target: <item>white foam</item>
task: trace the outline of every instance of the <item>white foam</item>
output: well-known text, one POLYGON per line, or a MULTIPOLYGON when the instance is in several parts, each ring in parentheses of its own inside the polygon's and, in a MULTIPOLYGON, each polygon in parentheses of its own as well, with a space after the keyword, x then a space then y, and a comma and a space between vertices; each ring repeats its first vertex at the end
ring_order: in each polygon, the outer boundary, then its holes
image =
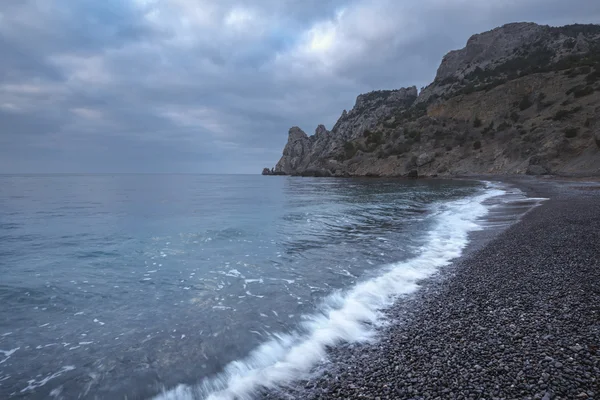
POLYGON ((35 349, 40 349, 44 348, 58 345, 58 343, 49 343, 51 344, 47 344, 43 346, 41 345, 36 346, 35 349))
POLYGON ((0 348, 0 353, 3 353, 5 358, 1 360, 0 359, 0 364, 1 364, 7 361, 16 351, 20 349, 20 347, 15 348, 10 350, 1 350, 0 348))
MULTIPOLYGON (((289 284, 294 284, 295 282, 295 280, 282 278, 269 278, 270 280, 275 281, 281 281, 285 282, 289 284)), ((262 277, 260 280, 262 284, 262 277)), ((249 281, 248 279, 247 281, 249 281)))
POLYGON ((222 373, 193 386, 180 385, 155 397, 154 400, 189 400, 199 398, 214 400, 251 400, 257 392, 265 388, 275 388, 309 376, 311 369, 318 363, 326 359, 326 348, 345 342, 363 342, 373 339, 379 327, 385 323, 383 310, 391 305, 398 296, 409 294, 418 289, 420 280, 428 277, 460 255, 468 242, 468 233, 480 228, 476 221, 487 213, 488 209, 482 202, 492 197, 502 195, 505 191, 489 188, 483 194, 439 205, 436 211, 436 225, 429 233, 427 241, 415 258, 387 266, 378 277, 357 284, 346 292, 336 291, 325 299, 318 313, 306 317, 299 332, 291 334, 272 334, 272 338, 251 352, 247 358, 231 362, 222 373))
POLYGON ((224 275, 227 276, 234 277, 238 278, 239 277, 243 278, 243 275, 236 269, 231 269, 231 270, 225 273, 224 275))
POLYGON ((60 376, 64 373, 75 369, 75 366, 64 366, 58 371, 44 378, 39 381, 32 379, 28 381, 28 386, 21 390, 20 392, 23 393, 27 391, 33 390, 40 387, 45 385, 47 382, 60 376))

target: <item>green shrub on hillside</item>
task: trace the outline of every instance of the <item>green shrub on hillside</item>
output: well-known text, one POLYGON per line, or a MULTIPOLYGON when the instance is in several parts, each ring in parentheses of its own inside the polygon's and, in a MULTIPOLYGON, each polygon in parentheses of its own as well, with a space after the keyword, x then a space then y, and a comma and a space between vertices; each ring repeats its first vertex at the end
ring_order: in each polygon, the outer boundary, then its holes
POLYGON ((436 139, 440 139, 447 135, 446 134, 443 130, 437 129, 434 133, 434 135, 436 139))
POLYGON ((453 76, 451 76, 439 81, 440 86, 441 85, 447 85, 458 82, 459 80, 459 79, 453 76))
POLYGON ((577 38, 580 33, 586 36, 600 34, 600 26, 593 24, 573 24, 560 27, 549 27, 550 32, 556 37, 559 37, 561 34, 573 38, 577 38))
POLYGON ((595 68, 597 69, 586 76, 586 81, 589 83, 593 83, 600 80, 600 70, 599 68, 595 68))
POLYGON ((573 127, 568 127, 570 128, 566 128, 564 132, 566 138, 572 138, 576 137, 579 130, 579 128, 573 127))
POLYGON ((592 86, 587 86, 573 92, 575 98, 578 98, 586 96, 591 94, 595 91, 594 90, 592 86))
POLYGON ((518 105, 520 110, 523 111, 531 107, 532 103, 530 100, 530 96, 529 95, 525 95, 519 103, 518 105))
POLYGON ((381 90, 377 91, 374 91, 367 93, 363 95, 363 99, 366 101, 381 100, 386 100, 393 92, 393 90, 381 90))
POLYGON ((504 121, 498 126, 497 131, 498 132, 504 131, 505 130, 511 127, 511 126, 508 122, 504 121))
POLYGON ((432 99, 427 102, 421 102, 417 104, 405 111, 402 115, 403 118, 408 121, 414 121, 423 116, 427 114, 427 108, 432 99))
POLYGON ((389 151, 390 154, 400 155, 409 152, 411 149, 411 145, 407 143, 400 143, 396 145, 391 147, 389 151))
POLYGON ((419 131, 415 130, 411 130, 407 127, 405 127, 404 130, 404 134, 405 138, 409 138, 413 140, 415 142, 420 142, 421 138, 421 134, 419 131))
POLYGON ((455 135, 454 140, 454 141, 457 146, 461 146, 464 145, 467 140, 467 134, 463 133, 464 134, 459 134, 455 135))
POLYGON ((492 120, 489 125, 482 131, 482 134, 486 134, 490 132, 493 132, 494 128, 494 123, 492 120))
POLYGON ((396 117, 392 122, 391 119, 389 119, 383 122, 383 126, 386 128, 391 129, 397 128, 400 123, 400 118, 396 117))
POLYGON ((571 49, 575 47, 576 43, 576 41, 572 39, 571 39, 563 42, 563 47, 567 49, 571 49))
POLYGON ((352 142, 345 142, 344 145, 345 159, 351 159, 357 152, 358 151, 358 147, 352 142))
POLYGON ((578 86, 574 86, 567 90, 565 93, 567 96, 573 93, 574 91, 579 90, 585 86, 583 85, 576 85, 578 86))
POLYGON ((564 75, 568 77, 569 78, 574 78, 578 76, 578 73, 576 68, 573 68, 566 71, 565 71, 564 75))
POLYGON ((583 108, 581 107, 577 107, 569 110, 563 109, 558 111, 551 119, 557 121, 559 121, 564 120, 568 118, 572 115, 578 112, 583 108))
POLYGON ((368 136, 366 143, 381 143, 383 138, 383 136, 381 132, 375 132, 368 136))

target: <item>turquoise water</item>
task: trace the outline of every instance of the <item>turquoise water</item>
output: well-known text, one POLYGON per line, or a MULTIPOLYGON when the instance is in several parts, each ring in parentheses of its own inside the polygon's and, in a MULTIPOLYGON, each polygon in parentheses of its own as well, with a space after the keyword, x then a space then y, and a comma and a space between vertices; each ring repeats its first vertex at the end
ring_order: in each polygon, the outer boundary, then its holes
MULTIPOLYGON (((44 176, 0 176, 0 398, 149 398, 184 383, 185 390, 167 392, 168 398, 231 398, 227 388, 236 384, 239 397, 252 396, 250 377, 266 380, 289 379, 268 369, 284 359, 287 374, 310 369, 327 344, 363 339, 371 330, 360 328, 378 306, 370 297, 386 302, 400 289, 376 286, 378 276, 405 268, 399 263, 422 256, 425 247, 434 248, 441 241, 455 246, 429 255, 428 266, 445 261, 464 245, 464 237, 454 244, 454 237, 475 227, 462 223, 470 218, 468 211, 457 223, 452 214, 475 206, 473 218, 482 213, 480 196, 492 190, 477 182, 372 180, 245 176, 175 175, 52 175, 44 176), (365 306, 365 313, 344 314, 344 321, 334 321, 335 311, 348 306, 350 300, 355 310, 365 306), (300 344, 318 353, 296 358, 300 344), (326 338, 314 336, 323 327, 330 329, 326 338), (447 236, 432 239, 431 232, 447 232, 447 236), (353 299, 351 290, 366 290, 353 299)), ((407 289, 415 285, 410 276, 397 275, 394 282, 405 279, 407 289)))

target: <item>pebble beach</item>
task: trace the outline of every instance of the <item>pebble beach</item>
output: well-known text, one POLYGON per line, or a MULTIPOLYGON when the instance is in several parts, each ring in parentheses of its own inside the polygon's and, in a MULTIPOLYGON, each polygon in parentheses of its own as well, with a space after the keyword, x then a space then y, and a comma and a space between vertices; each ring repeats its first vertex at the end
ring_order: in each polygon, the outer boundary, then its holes
POLYGON ((388 313, 392 322, 374 343, 332 349, 325 373, 283 393, 267 394, 266 397, 325 399, 506 399, 600 399, 600 189, 596 183, 548 181, 520 179, 515 183, 531 197, 544 197, 549 199, 522 217, 521 221, 489 238, 474 238, 474 244, 469 252, 435 277, 424 282, 417 295, 399 301, 388 313))

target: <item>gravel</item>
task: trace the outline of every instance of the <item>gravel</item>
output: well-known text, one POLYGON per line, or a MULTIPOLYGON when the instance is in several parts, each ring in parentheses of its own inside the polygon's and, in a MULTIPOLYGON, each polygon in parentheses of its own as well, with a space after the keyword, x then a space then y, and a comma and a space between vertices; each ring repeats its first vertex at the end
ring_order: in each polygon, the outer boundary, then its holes
POLYGON ((264 394, 266 398, 293 398, 322 399, 338 398, 395 399, 600 399, 600 189, 582 182, 564 183, 525 180, 518 183, 531 195, 552 197, 544 205, 531 211, 522 220, 454 264, 436 277, 425 282, 417 295, 410 299, 401 300, 388 312, 394 323, 382 331, 378 341, 370 344, 348 346, 332 349, 325 373, 284 392, 264 394))

